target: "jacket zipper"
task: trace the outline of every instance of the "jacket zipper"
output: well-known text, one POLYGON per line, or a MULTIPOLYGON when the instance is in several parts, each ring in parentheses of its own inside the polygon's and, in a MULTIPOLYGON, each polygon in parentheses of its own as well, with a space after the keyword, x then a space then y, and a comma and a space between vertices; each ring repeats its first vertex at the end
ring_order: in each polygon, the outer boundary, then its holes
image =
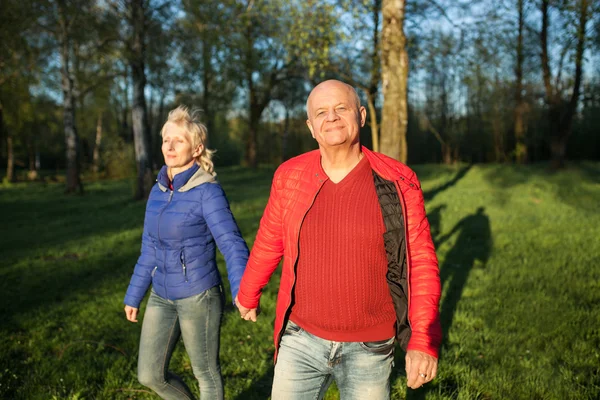
MULTIPOLYGON (((309 207, 306 210, 301 220, 300 225, 298 231, 298 237, 296 237, 297 249, 297 254, 293 264, 293 280, 290 295, 290 299, 287 305, 284 313, 284 317, 288 313, 291 303, 291 299, 292 297, 296 279, 296 273, 295 273, 299 256, 299 239, 300 231, 307 214, 314 204, 314 202, 323 185, 326 182, 323 180, 320 185, 317 191, 313 197, 309 207)), ((281 340, 283 330, 283 326, 278 333, 278 344, 281 340)), ((285 323, 285 319, 283 322, 285 323)))
POLYGON ((183 248, 180 253, 180 259, 183 271, 184 279, 185 277, 185 282, 188 282, 187 275, 185 259, 185 254, 183 248))
MULTIPOLYGON (((157 230, 157 234, 159 243, 161 243, 160 234, 160 222, 162 215, 171 202, 174 192, 175 191, 171 190, 169 196, 168 202, 166 206, 162 209, 159 215, 157 225, 158 225, 157 230)), ((164 272, 163 286, 165 291, 165 298, 169 299, 168 298, 166 282, 167 277, 167 273, 166 264, 164 267, 165 271, 164 272)), ((163 260, 166 260, 166 251, 163 246, 163 260)))
POLYGON ((158 267, 159 266, 155 266, 151 274, 152 279, 153 278, 158 267))

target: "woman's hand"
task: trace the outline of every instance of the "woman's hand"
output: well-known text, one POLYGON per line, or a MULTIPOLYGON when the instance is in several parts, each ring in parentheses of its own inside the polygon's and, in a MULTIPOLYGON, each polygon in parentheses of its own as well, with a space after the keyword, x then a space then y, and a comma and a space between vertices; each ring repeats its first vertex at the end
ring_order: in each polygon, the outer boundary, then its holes
POLYGON ((124 309, 126 316, 127 320, 133 322, 138 322, 137 317, 138 312, 138 308, 135 308, 128 305, 126 305, 124 309))

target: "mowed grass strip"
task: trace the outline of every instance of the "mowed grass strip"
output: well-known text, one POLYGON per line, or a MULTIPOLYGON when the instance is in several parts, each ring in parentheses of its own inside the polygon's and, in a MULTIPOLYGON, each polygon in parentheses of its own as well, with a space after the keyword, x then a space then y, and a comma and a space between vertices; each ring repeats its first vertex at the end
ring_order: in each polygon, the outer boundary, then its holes
MULTIPOLYGON (((445 336, 437 380, 420 390, 406 390, 402 351, 397 351, 391 398, 402 399, 600 399, 600 163, 580 163, 558 173, 548 173, 544 165, 522 167, 494 165, 476 166, 417 166, 439 259, 443 291, 441 313, 445 336)), ((0 188, 0 253, 0 289, 4 299, 0 304, 0 399, 149 399, 157 398, 136 381, 136 362, 140 325, 126 322, 121 302, 138 255, 145 204, 131 201, 132 183, 126 180, 87 183, 85 196, 64 196, 62 185, 19 184, 0 188)), ((263 312, 257 324, 241 321, 230 300, 223 323, 221 357, 227 399, 265 399, 269 397, 273 370, 272 326, 278 282, 277 272, 263 295, 263 312)), ((251 247, 269 192, 273 169, 251 171, 241 168, 219 169, 219 175, 244 236, 251 247)), ((172 368, 199 394, 188 359, 181 344, 173 355, 172 368)), ((333 386, 326 399, 340 398, 333 386)), ((219 265, 224 275, 225 266, 219 254, 219 265)))

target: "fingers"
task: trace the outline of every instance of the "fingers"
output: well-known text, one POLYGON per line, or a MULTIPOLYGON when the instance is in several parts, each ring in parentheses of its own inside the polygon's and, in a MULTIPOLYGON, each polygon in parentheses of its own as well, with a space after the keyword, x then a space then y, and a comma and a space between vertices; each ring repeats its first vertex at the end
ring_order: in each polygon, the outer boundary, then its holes
POLYGON ((425 353, 414 351, 408 351, 406 358, 407 386, 413 389, 416 389, 429 382, 435 378, 437 374, 437 358, 425 353))
POLYGON ((138 309, 130 306, 125 306, 125 309, 124 309, 126 316, 127 320, 131 322, 138 322, 137 317, 138 313, 138 309))
POLYGON ((246 314, 241 317, 247 321, 257 322, 257 309, 250 309, 246 314))

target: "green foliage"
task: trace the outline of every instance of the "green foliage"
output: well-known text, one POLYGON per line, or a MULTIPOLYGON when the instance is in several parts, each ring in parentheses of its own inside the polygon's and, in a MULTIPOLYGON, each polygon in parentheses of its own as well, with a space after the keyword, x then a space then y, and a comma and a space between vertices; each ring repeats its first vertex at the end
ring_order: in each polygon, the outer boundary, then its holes
POLYGON ((104 165, 104 170, 106 177, 113 178, 123 178, 135 176, 136 170, 134 147, 132 143, 127 143, 121 138, 117 137, 104 144, 102 158, 104 165))
MULTIPOLYGON (((600 290, 599 259, 600 249, 600 164, 584 163, 553 175, 542 165, 524 167, 493 165, 467 167, 417 166, 439 259, 443 290, 441 312, 445 337, 437 380, 416 392, 405 388, 402 351, 397 353, 392 385, 392 399, 591 399, 600 397, 600 290)), ((145 399, 156 398, 136 381, 135 371, 140 325, 127 323, 122 313, 122 299, 139 250, 145 203, 130 201, 130 180, 86 183, 86 196, 64 198, 62 185, 16 184, 0 189, 0 228, 3 263, 0 272, 0 290, 7 301, 0 303, 0 398, 21 399, 145 399)), ((222 329, 221 358, 227 399, 265 399, 269 396, 273 370, 272 326, 279 275, 277 271, 262 297, 263 312, 257 324, 241 321, 229 298, 222 329)), ((272 168, 253 171, 237 167, 217 170, 245 239, 251 247, 268 195, 273 172, 272 168)), ((188 358, 181 343, 176 350, 171 367, 198 393, 188 358)), ((325 398, 331 400, 339 397, 332 387, 325 398)), ((225 274, 223 258, 218 256, 219 269, 225 274)))

